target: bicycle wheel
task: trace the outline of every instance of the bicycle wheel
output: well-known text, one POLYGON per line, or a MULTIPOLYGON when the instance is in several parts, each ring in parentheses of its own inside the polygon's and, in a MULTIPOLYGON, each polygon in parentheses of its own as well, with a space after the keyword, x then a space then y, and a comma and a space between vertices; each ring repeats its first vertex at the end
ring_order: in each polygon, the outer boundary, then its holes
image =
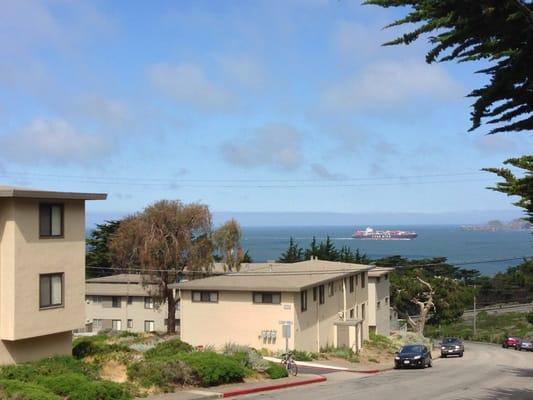
POLYGON ((289 375, 296 376, 298 373, 298 368, 295 362, 290 362, 287 364, 287 368, 289 375))

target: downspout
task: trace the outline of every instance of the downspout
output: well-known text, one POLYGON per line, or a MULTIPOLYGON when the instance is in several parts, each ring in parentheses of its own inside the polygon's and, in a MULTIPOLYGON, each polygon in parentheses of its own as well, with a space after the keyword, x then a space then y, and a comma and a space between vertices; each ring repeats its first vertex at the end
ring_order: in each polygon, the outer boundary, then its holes
POLYGON ((343 321, 346 321, 347 319, 346 315, 347 309, 346 287, 346 278, 343 278, 343 317, 343 321))
POLYGON ((320 291, 318 286, 317 289, 318 293, 318 297, 316 303, 316 316, 317 336, 317 352, 320 353, 320 326, 319 313, 320 295, 320 291))

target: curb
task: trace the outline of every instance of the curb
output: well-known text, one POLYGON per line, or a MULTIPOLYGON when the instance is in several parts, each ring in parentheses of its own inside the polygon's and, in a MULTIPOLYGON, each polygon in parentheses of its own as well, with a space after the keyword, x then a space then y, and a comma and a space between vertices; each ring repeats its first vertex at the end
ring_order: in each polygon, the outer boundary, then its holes
POLYGON ((307 380, 295 382, 291 382, 266 386, 257 387, 253 388, 239 389, 221 393, 221 397, 225 398, 230 397, 242 396, 243 395, 261 392, 281 389, 299 386, 316 383, 325 382, 328 378, 321 376, 307 380))
MULTIPOLYGON (((321 370, 333 371, 354 373, 371 374, 376 374, 383 371, 387 371, 393 369, 393 367, 389 367, 382 369, 358 370, 348 368, 344 367, 338 367, 309 362, 301 361, 296 361, 296 364, 302 367, 313 368, 321 370)), ((279 363, 282 360, 272 357, 264 357, 266 360, 279 363)))

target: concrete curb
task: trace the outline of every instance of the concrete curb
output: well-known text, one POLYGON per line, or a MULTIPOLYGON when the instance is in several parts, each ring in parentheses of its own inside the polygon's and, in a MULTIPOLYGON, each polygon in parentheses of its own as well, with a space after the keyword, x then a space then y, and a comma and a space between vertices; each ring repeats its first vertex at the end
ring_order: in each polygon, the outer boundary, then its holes
MULTIPOLYGON (((316 363, 300 361, 296 361, 296 364, 299 366, 320 369, 332 371, 347 372, 354 373, 371 374, 375 374, 383 371, 387 371, 394 368, 393 367, 389 367, 382 369, 358 370, 348 368, 344 367, 338 367, 329 365, 325 365, 316 363)), ((269 361, 278 363, 282 360, 272 357, 265 357, 263 358, 269 361)))
POLYGON ((265 386, 233 390, 221 393, 220 397, 224 398, 233 397, 256 393, 260 392, 276 390, 293 387, 323 382, 327 381, 327 378, 323 376, 318 376, 318 377, 310 379, 304 381, 290 382, 265 386))

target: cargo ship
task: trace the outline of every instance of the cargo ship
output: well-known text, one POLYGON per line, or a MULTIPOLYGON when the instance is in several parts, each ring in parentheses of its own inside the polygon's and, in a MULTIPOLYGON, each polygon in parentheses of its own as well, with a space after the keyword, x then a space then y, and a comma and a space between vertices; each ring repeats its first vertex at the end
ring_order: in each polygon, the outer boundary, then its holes
POLYGON ((354 232, 352 237, 357 239, 372 240, 411 240, 417 238, 418 234, 412 231, 391 230, 387 230, 381 231, 373 229, 369 227, 364 231, 360 230, 354 232))

